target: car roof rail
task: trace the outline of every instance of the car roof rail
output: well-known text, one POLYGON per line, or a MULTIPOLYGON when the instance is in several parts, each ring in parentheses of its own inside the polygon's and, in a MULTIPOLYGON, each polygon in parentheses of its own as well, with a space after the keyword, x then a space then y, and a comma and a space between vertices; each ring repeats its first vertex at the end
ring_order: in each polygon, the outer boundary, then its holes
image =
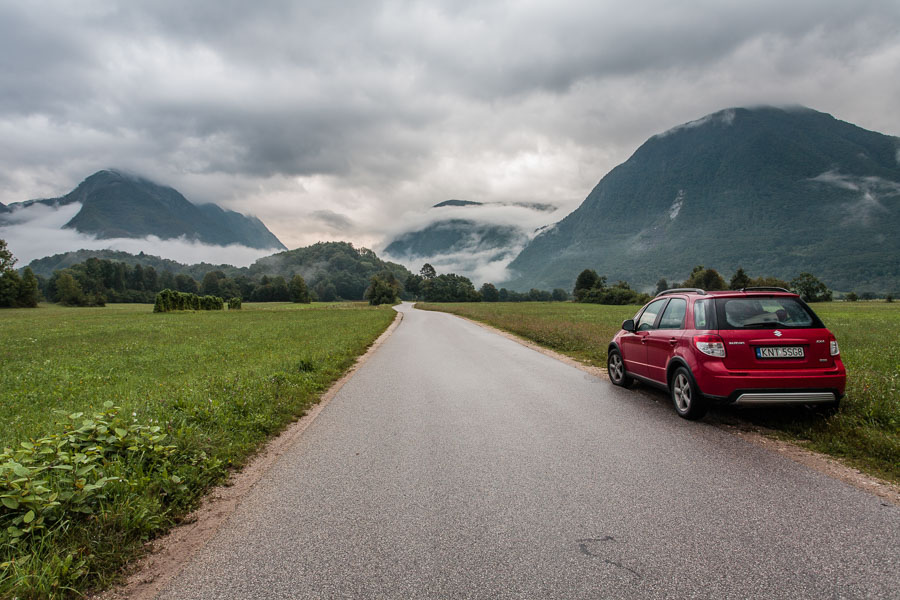
POLYGON ((740 292, 751 291, 774 291, 790 293, 790 290, 781 287, 767 286, 760 287, 746 287, 741 289, 740 292))
POLYGON ((706 291, 702 289, 698 288, 673 288, 675 289, 670 289, 659 292, 655 297, 663 296, 667 294, 682 293, 696 293, 701 295, 705 295, 706 291))

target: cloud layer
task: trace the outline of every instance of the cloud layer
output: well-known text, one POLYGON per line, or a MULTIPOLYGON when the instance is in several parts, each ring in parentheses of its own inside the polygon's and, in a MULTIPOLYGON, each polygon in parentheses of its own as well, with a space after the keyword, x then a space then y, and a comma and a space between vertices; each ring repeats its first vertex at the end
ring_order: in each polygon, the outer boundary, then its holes
POLYGON ((0 225, 0 239, 4 239, 17 260, 16 268, 25 266, 35 259, 79 249, 109 249, 138 254, 142 252, 188 264, 204 262, 215 264, 228 264, 236 266, 248 266, 259 258, 281 251, 276 249, 264 250, 238 245, 216 246, 179 238, 164 240, 154 236, 143 238, 123 238, 101 239, 63 227, 81 208, 81 203, 74 203, 53 209, 41 204, 35 204, 4 215, 5 225, 0 225))
MULTIPOLYGON (((900 3, 889 1, 650 2, 352 1, 335 3, 276 1, 199 0, 188 3, 163 0, 151 3, 58 0, 38 3, 0 2, 0 201, 4 203, 65 194, 96 169, 125 168, 181 190, 189 199, 257 215, 289 247, 336 238, 379 249, 427 207, 452 197, 479 201, 552 203, 564 213, 577 207, 598 180, 650 136, 724 108, 772 103, 805 105, 873 130, 899 134, 900 3)), ((9 244, 17 256, 30 253, 18 240, 9 244)))

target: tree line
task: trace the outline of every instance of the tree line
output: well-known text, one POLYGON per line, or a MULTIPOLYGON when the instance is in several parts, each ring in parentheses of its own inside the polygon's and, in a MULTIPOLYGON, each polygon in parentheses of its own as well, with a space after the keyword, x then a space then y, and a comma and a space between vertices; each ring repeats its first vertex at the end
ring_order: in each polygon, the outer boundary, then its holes
MULTIPOLYGON (((806 302, 818 302, 831 301, 833 293, 827 286, 812 274, 805 272, 800 274, 789 282, 773 277, 761 277, 751 278, 740 266, 728 282, 714 269, 699 265, 694 267, 686 281, 672 285, 663 277, 656 284, 656 294, 674 288, 699 288, 707 291, 724 290, 737 290, 753 287, 774 287, 794 291, 806 302)), ((650 295, 632 290, 627 282, 620 281, 612 285, 607 285, 607 278, 599 275, 594 270, 586 269, 576 277, 573 293, 576 302, 607 304, 643 304, 650 300, 650 295)))
POLYGON ((534 289, 523 293, 502 288, 498 290, 493 283, 484 283, 478 291, 469 278, 454 273, 438 274, 433 266, 426 262, 417 274, 410 274, 402 284, 393 274, 373 276, 365 295, 371 304, 394 303, 401 299, 408 300, 421 300, 427 302, 489 302, 564 301, 569 299, 568 291, 561 289, 550 291, 534 289))

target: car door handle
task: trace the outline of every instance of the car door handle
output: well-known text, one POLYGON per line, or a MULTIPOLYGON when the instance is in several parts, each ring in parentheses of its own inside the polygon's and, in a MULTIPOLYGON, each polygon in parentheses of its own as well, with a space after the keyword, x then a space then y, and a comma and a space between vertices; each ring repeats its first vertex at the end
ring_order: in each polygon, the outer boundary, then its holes
POLYGON ((646 344, 647 342, 647 338, 646 336, 642 336, 641 338, 641 342, 642 344, 646 344))
POLYGON ((676 345, 678 341, 676 337, 675 339, 674 337, 669 340, 669 344, 673 346, 675 346, 676 345))

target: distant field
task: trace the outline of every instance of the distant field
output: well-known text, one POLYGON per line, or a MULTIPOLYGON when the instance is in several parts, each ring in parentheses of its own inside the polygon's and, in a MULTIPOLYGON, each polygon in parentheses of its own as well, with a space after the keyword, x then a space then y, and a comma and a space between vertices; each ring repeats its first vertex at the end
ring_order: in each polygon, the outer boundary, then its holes
MULTIPOLYGON (((723 408, 719 411, 774 429, 817 450, 848 459, 852 463, 868 471, 896 482, 900 482, 900 302, 835 302, 814 304, 813 308, 837 337, 848 373, 847 394, 837 414, 827 415, 803 407, 723 408)), ((624 320, 633 316, 639 306, 610 306, 570 303, 483 303, 427 304, 419 303, 416 307, 454 313, 495 326, 593 365, 605 366, 607 344, 624 320)))
POLYGON ((614 306, 565 302, 545 302, 493 303, 442 303, 438 304, 418 303, 416 308, 449 312, 487 323, 578 359, 588 364, 605 367, 607 356, 607 343, 619 329, 624 320, 633 317, 639 306, 614 306))
MULTIPOLYGON (((21 598, 61 595, 65 584, 80 590, 109 578, 140 545, 142 539, 167 526, 210 485, 221 480, 230 466, 240 464, 267 438, 304 412, 390 324, 396 313, 388 307, 371 308, 364 304, 246 304, 242 310, 154 314, 150 305, 110 305, 104 308, 65 308, 53 305, 0 312, 0 448, 60 431, 56 423, 68 413, 100 411, 105 401, 114 402, 128 422, 160 426, 177 449, 166 477, 177 476, 186 486, 161 498, 149 491, 148 505, 142 505, 140 489, 115 488, 123 506, 111 505, 102 519, 89 521, 93 530, 89 541, 74 528, 66 534, 57 532, 30 549, 38 553, 21 573, 1 564, 29 548, 8 549, 0 537, 0 597, 9 597, 12 589, 21 598), (90 554, 80 574, 70 565, 51 569, 51 556, 64 557, 69 553, 77 560, 90 554)), ((138 478, 149 489, 156 489, 151 476, 145 473, 138 478)))

